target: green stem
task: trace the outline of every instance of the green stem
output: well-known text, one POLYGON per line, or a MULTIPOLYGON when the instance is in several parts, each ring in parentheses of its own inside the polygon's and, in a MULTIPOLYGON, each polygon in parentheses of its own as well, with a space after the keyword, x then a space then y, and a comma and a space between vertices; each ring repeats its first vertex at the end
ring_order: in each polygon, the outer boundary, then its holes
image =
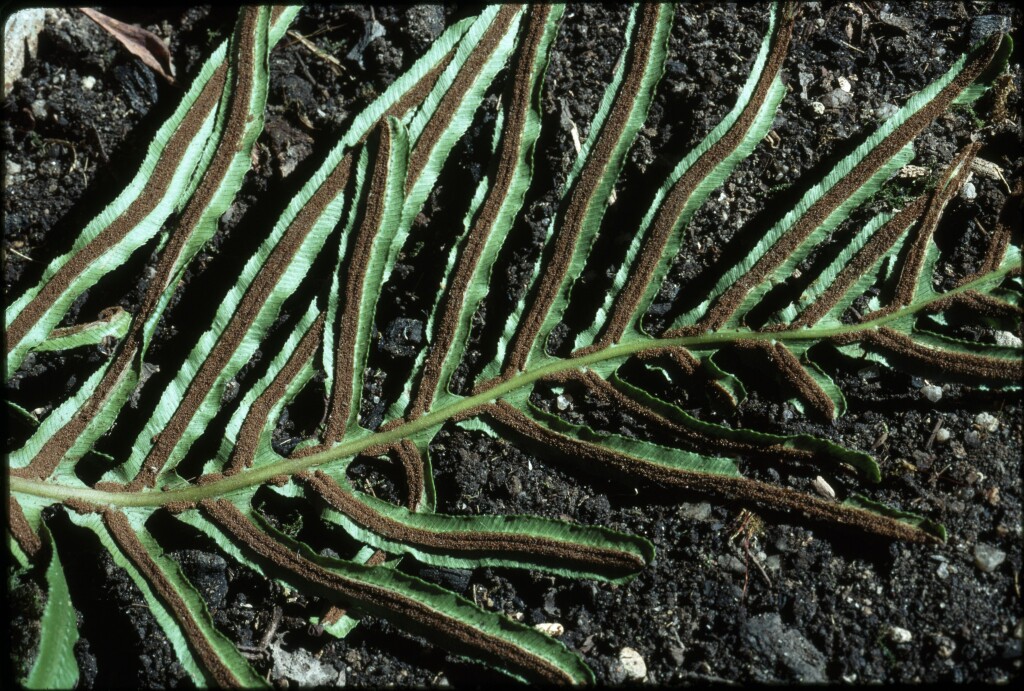
POLYGON ((118 506, 161 506, 173 502, 196 502, 204 499, 223 496, 237 490, 263 483, 276 476, 290 474, 356 455, 370 447, 390 444, 442 423, 455 416, 494 401, 550 375, 599 363, 625 358, 644 351, 667 346, 696 347, 759 340, 786 342, 820 340, 872 330, 921 311, 934 302, 964 292, 990 286, 1021 265, 1019 261, 944 293, 938 294, 873 320, 827 328, 804 328, 790 331, 756 332, 744 329, 721 330, 713 333, 667 339, 644 339, 624 342, 578 358, 565 359, 549 357, 539 366, 499 383, 473 396, 467 397, 386 431, 366 435, 317 454, 298 459, 285 459, 202 485, 184 487, 168 491, 117 492, 65 486, 42 480, 9 477, 11 491, 58 500, 75 499, 94 504, 118 506))

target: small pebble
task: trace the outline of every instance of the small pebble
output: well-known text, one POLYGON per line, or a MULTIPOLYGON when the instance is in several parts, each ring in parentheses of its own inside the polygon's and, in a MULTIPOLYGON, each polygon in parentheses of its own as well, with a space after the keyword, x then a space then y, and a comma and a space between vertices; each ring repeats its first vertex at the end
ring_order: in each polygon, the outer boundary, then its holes
POLYGON ((822 476, 817 476, 814 481, 815 490, 822 496, 828 499, 834 500, 836 498, 836 494, 834 490, 826 480, 822 476))
POLYGON ((997 418, 987 412, 983 412, 976 415, 974 422, 981 430, 989 432, 995 432, 999 426, 999 422, 997 418))
POLYGON ((911 632, 904 628, 896 626, 891 626, 889 629, 889 638, 893 643, 900 644, 905 644, 910 642, 913 637, 911 632))
POLYGON ((936 442, 940 443, 944 443, 950 439, 951 434, 949 430, 945 428, 940 428, 936 433, 935 438, 936 442))
POLYGON ((569 408, 571 402, 569 398, 564 395, 558 395, 556 398, 556 405, 557 409, 563 411, 569 408))
POLYGON ((888 103, 884 103, 875 109, 875 116, 878 121, 884 121, 889 119, 895 115, 899 111, 899 107, 894 104, 888 103))
POLYGON ((942 397, 943 393, 941 387, 928 383, 921 387, 920 391, 922 396, 931 402, 938 402, 942 397))
POLYGON ((839 76, 837 79, 838 85, 841 90, 848 93, 851 92, 852 88, 851 82, 844 76, 839 76))
POLYGON ((977 197, 977 193, 974 183, 968 182, 963 185, 960 194, 961 198, 969 202, 973 202, 977 197))
POLYGON ((938 646, 938 654, 940 658, 947 659, 951 657, 956 650, 956 644, 953 640, 941 635, 937 635, 935 639, 938 646))
POLYGON ((977 430, 972 429, 965 431, 964 440, 967 446, 973 448, 981 447, 982 441, 981 436, 977 430))
POLYGON ((81 83, 83 90, 92 90, 96 83, 96 78, 90 75, 83 77, 81 83))
POLYGON ((974 549, 974 562, 976 567, 983 572, 990 573, 996 570, 1006 559, 1006 553, 993 546, 982 543, 977 543, 974 549))
POLYGON ((564 627, 562 624, 555 622, 549 623, 541 623, 534 626, 534 629, 551 637, 558 637, 564 634, 564 627))
POLYGON ((818 101, 814 101, 810 103, 810 107, 813 113, 820 116, 824 114, 826 109, 824 104, 818 101))
POLYGON ((647 677, 647 669, 645 661, 635 649, 629 647, 625 647, 620 651, 619 658, 628 679, 635 680, 641 680, 647 677))
POLYGON ((997 331, 993 334, 996 344, 1002 347, 1018 348, 1024 345, 1024 342, 1016 335, 1008 331, 997 331))

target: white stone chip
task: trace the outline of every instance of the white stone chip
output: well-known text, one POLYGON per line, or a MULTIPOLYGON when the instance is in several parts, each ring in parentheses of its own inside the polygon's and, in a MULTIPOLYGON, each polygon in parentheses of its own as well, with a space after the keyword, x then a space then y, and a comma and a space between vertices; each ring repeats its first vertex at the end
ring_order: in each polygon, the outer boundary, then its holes
POLYGON ((910 642, 913 638, 912 632, 904 628, 896 626, 890 626, 888 633, 890 641, 897 644, 905 644, 910 642))
POLYGON ((534 629, 546 635, 556 638, 564 634, 564 627, 562 624, 555 622, 546 623, 535 624, 534 629))
POLYGON ((628 647, 624 647, 619 654, 619 659, 625 671, 627 678, 634 680, 641 680, 646 678, 647 674, 647 669, 646 664, 639 652, 632 648, 628 647))

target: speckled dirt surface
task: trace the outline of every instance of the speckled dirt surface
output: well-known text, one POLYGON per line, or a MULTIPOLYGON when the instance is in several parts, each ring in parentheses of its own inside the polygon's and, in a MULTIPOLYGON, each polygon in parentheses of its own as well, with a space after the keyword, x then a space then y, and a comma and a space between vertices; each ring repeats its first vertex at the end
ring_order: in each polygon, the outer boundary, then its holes
MULTIPOLYGON (((646 683, 761 682, 997 682, 1019 677, 1021 661, 1021 403, 1019 395, 989 393, 962 381, 945 385, 938 403, 922 396, 926 378, 838 361, 833 371, 849 402, 849 414, 831 426, 808 421, 768 385, 722 421, 769 431, 810 432, 877 455, 886 478, 870 495, 945 523, 951 538, 942 546, 891 544, 766 511, 752 517, 714 497, 685 496, 619 479, 593 478, 584 469, 450 426, 431 447, 441 512, 460 514, 519 513, 566 518, 644 535, 658 548, 656 561, 628 585, 614 586, 504 569, 442 570, 404 562, 399 567, 528 624, 560 623, 565 644, 582 654, 603 685, 629 681, 620 651, 632 647, 646 663, 646 683)), ((697 301, 722 255, 740 251, 736 231, 770 221, 875 123, 948 68, 956 56, 993 29, 1021 30, 1021 15, 1008 4, 944 2, 914 5, 804 2, 783 76, 789 90, 774 124, 775 146, 763 142, 697 215, 651 319, 654 326, 697 301)), ((38 53, 4 103, 4 279, 8 297, 36 282, 48 258, 69 247, 83 219, 90 218, 131 178, 153 131, 174 106, 179 95, 81 15, 57 13, 40 37, 38 53)), ((267 219, 279 211, 358 111, 396 77, 448 24, 474 10, 419 5, 400 9, 320 6, 304 9, 292 28, 341 61, 337 70, 298 42, 286 40, 273 52, 270 106, 252 172, 210 246, 196 259, 151 351, 154 362, 168 361, 187 347, 212 313, 207 296, 240 266, 267 219), (360 38, 372 29, 382 34, 360 50, 360 38)), ((219 628, 251 654, 255 667, 280 687, 297 683, 430 686, 498 683, 506 678, 404 634, 385 621, 367 618, 342 641, 308 624, 325 606, 233 563, 212 544, 181 530, 165 529, 160 539, 203 595, 219 628)), ((653 187, 731 106, 765 28, 763 6, 685 5, 677 10, 666 74, 606 220, 597 256, 619 258, 653 187)), ((496 275, 520 291, 573 156, 573 129, 583 138, 620 49, 626 7, 569 6, 548 72, 534 185, 496 275)), ((87 535, 57 511, 50 522, 68 567, 82 638, 76 649, 84 687, 181 685, 188 682, 134 585, 87 535)), ((442 212, 479 179, 487 156, 469 144, 494 115, 486 103, 413 229, 407 253, 384 294, 364 416, 378 421, 422 344, 422 327, 450 221, 442 212)), ((970 272, 1007 190, 1002 181, 975 175, 975 199, 955 198, 937 235, 945 253, 939 275, 950 280, 970 272)), ((112 14, 168 38, 179 78, 186 83, 211 45, 231 29, 231 10, 112 10, 112 14)), ((106 354, 91 348, 29 360, 8 385, 7 396, 43 416, 106 354)), ((1011 59, 1008 117, 981 129, 981 157, 1001 166, 1010 184, 1022 175, 1019 49, 1011 59)), ((975 113, 957 109, 937 120, 917 141, 917 164, 936 170, 973 136, 975 113)), ((118 278, 109 279, 78 301, 68 323, 89 319, 113 303, 132 310, 144 285, 148 249, 118 278)), ((27 578, 8 593, 14 668, 24 665, 38 638, 39 589, 27 578)), ((562 414, 614 432, 644 434, 633 420, 570 395, 562 414)), ((280 424, 274 441, 283 452, 316 429, 319 402, 299 399, 280 424)), ((319 549, 350 549, 304 527, 297 509, 261 493, 266 514, 319 549)), ((397 490, 392 477, 358 461, 350 472, 359 487, 386 497, 397 490)), ((761 469, 758 473, 807 490, 820 468, 761 469)), ((505 309, 516 291, 495 290, 479 316, 476 336, 488 343, 487 315, 505 309)), ((841 495, 863 489, 852 475, 825 474, 841 495)), ((142 392, 142 411, 173 373, 164 368, 142 392)), ((103 441, 115 457, 136 436, 129 428, 103 441)), ((862 220, 899 199, 879 194, 851 222, 862 220)), ((679 393, 680 400, 700 415, 717 416, 701 398, 679 393)), ((597 266, 588 276, 589 294, 599 295, 609 276, 597 266)), ((12 416, 6 442, 17 443, 29 432, 12 416)), ((460 372, 474 373, 482 350, 473 349, 460 372)), ((989 100, 976 113, 989 118, 989 100)))

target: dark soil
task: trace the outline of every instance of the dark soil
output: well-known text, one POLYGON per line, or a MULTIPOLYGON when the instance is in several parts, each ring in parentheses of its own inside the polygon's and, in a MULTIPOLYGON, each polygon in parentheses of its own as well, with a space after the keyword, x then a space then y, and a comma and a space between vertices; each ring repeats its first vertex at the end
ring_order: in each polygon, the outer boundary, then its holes
MULTIPOLYGON (((923 397, 924 377, 841 360, 833 368, 851 410, 830 426, 808 420, 768 385, 723 417, 698 397, 674 392, 687 407, 730 424, 776 432, 809 432, 877 455, 886 477, 870 496, 941 521, 951 534, 945 546, 893 544, 764 510, 754 515, 714 497, 686 496, 619 478, 592 478, 581 468, 450 426, 442 431, 431 448, 441 513, 533 514, 595 524, 645 536, 657 545, 656 561, 628 585, 612 586, 508 569, 444 570, 403 562, 399 567, 530 625, 558 622, 566 645, 582 654, 603 685, 629 681, 619 653, 629 646, 646 661, 646 682, 1002 682, 1021 675, 1021 399, 959 382, 947 384, 936 404, 923 397), (937 442, 939 425, 951 435, 937 442)), ((762 143, 694 218, 686 245, 648 318, 653 329, 699 300, 719 261, 744 247, 736 231, 771 222, 865 132, 947 68, 973 41, 1001 28, 1020 32, 1021 13, 1006 3, 898 4, 804 3, 783 77, 790 89, 774 125, 776 144, 762 143)), ((3 104, 5 289, 10 297, 38 281, 47 259, 68 250, 78 230, 133 176, 151 134, 176 104, 181 89, 166 84, 82 15, 59 11, 40 37, 38 53, 3 104)), ((172 362, 210 319, 212 294, 239 266, 275 216, 354 117, 452 22, 476 10, 423 5, 406 8, 319 6, 304 9, 292 28, 343 63, 340 71, 288 37, 273 52, 270 107, 253 170, 211 244, 195 261, 150 353, 154 362, 172 362)), ((205 598, 218 628, 252 655, 255 668, 282 687, 298 683, 423 686, 498 683, 506 678, 369 617, 342 641, 309 624, 326 606, 232 562, 209 540, 158 521, 152 526, 205 598)), ((679 6, 665 76, 610 209, 596 254, 609 262, 588 269, 586 295, 600 295, 659 179, 731 108, 764 32, 764 6, 679 6)), ((572 129, 583 139, 622 45, 626 8, 589 4, 569 6, 548 72, 536 173, 523 216, 503 257, 460 376, 474 375, 489 354, 488 314, 502 313, 521 292, 574 155, 572 129)), ((84 687, 180 685, 189 682, 131 580, 58 508, 49 518, 68 572, 82 638, 76 649, 84 687)), ((429 297, 441 278, 433 258, 451 242, 452 218, 441 212, 473 190, 489 155, 472 143, 489 140, 494 110, 485 104, 416 225, 378 314, 379 341, 370 361, 364 420, 377 425, 421 347, 429 297)), ((958 108, 941 117, 917 140, 917 164, 936 171, 977 132, 976 116, 996 120, 981 130, 981 157, 1001 166, 1010 185, 1022 175, 1019 50, 1013 55, 1005 104, 989 96, 974 111, 958 108)), ((950 282, 977 267, 980 247, 1007 192, 1002 181, 974 175, 977 198, 952 201, 938 236, 945 253, 938 274, 950 282)), ((210 48, 231 30, 233 11, 163 9, 110 11, 168 39, 180 82, 186 85, 210 48)), ((31 358, 8 384, 7 396, 42 418, 106 355, 89 348, 31 358)), ((145 269, 152 247, 79 300, 66 322, 88 321, 113 303, 132 310, 145 286, 145 269)), ((8 604, 14 667, 23 673, 38 637, 42 595, 33 577, 13 583, 8 604)), ((256 501, 270 518, 319 549, 345 555, 355 544, 304 527, 302 508, 262 491, 256 501)), ((646 429, 569 393, 558 406, 562 414, 610 431, 643 435, 646 429)), ((315 430, 322 402, 299 399, 282 418, 275 441, 282 453, 315 430)), ((386 498, 401 492, 399 479, 359 462, 350 473, 358 485, 386 498)), ((755 471, 809 491, 818 468, 759 469, 755 471)), ((843 229, 901 201, 898 190, 872 199, 843 229)), ((167 365, 142 392, 142 411, 175 372, 167 365)), ((843 495, 866 490, 853 478, 832 474, 826 478, 843 495)), ((16 445, 30 433, 20 418, 11 416, 7 443, 16 445)), ((126 428, 103 444, 113 456, 136 436, 126 428)), ((238 382, 261 375, 259 355, 238 382)), ((286 304, 280 325, 297 316, 286 304)), ((555 395, 538 390, 540 404, 555 395)))

